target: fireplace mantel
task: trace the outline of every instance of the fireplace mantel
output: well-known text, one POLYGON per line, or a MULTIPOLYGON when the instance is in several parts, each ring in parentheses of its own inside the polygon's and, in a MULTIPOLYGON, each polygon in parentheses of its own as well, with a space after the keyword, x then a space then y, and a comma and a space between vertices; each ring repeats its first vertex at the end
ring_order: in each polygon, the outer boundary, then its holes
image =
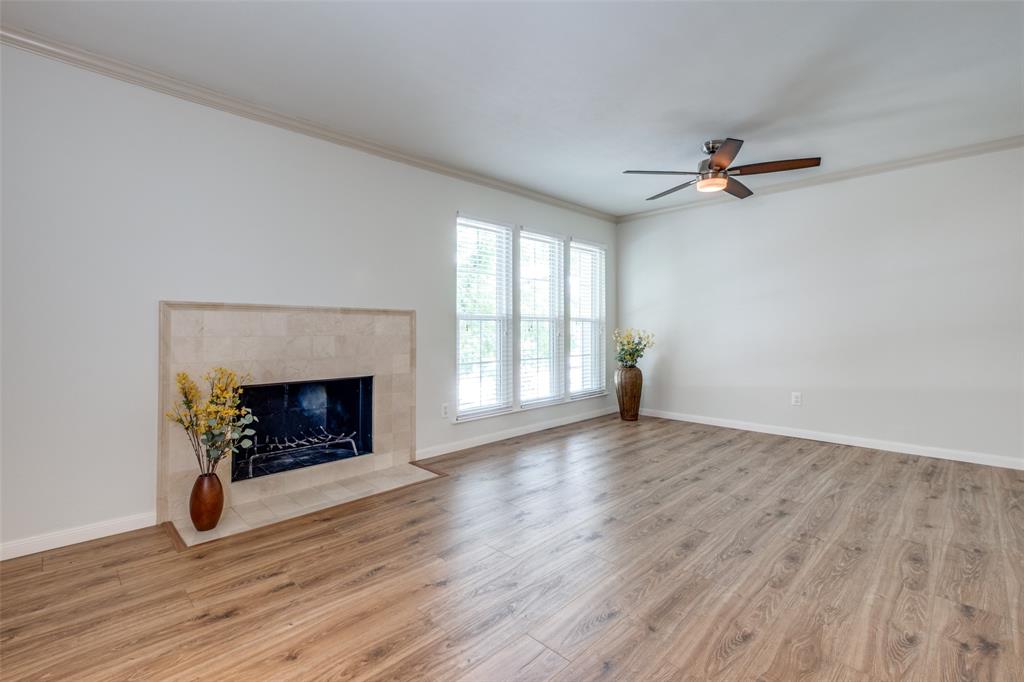
POLYGON ((378 471, 413 460, 415 439, 415 311, 405 310, 338 308, 165 301, 160 303, 160 421, 157 474, 157 521, 183 521, 188 519, 188 496, 197 473, 194 457, 182 430, 162 417, 175 403, 175 374, 184 371, 197 380, 212 367, 222 366, 249 377, 249 383, 294 382, 352 377, 373 376, 373 453, 232 483, 229 462, 219 471, 228 507, 285 493, 289 493, 378 471))

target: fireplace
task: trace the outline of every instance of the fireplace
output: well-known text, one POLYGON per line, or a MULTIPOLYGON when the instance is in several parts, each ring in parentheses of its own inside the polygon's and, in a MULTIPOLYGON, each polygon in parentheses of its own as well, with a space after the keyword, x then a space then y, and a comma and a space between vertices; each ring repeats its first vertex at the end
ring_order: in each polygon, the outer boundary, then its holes
POLYGON ((239 481, 364 455, 373 452, 372 433, 373 377, 361 377, 252 385, 243 387, 243 404, 251 409, 258 420, 253 426, 257 432, 252 447, 243 449, 232 458, 231 481, 239 481))

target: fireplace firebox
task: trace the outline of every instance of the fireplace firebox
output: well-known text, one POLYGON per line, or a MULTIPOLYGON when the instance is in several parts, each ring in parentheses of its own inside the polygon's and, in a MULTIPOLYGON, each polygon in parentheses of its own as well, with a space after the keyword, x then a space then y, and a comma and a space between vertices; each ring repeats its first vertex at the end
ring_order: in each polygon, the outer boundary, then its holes
POLYGON ((253 426, 257 432, 252 447, 243 449, 233 457, 231 481, 239 481, 304 467, 327 463, 371 453, 373 448, 372 439, 373 377, 359 377, 243 386, 242 403, 252 410, 258 421, 253 426))

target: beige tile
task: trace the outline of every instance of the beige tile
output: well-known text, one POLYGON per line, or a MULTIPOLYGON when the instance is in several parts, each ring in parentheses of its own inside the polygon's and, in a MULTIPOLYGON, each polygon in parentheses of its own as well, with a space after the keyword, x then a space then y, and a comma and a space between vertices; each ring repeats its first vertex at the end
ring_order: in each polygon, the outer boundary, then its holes
POLYGON ((321 358, 308 361, 307 366, 310 378, 338 378, 359 376, 359 374, 353 371, 352 366, 340 363, 334 358, 321 358))
POLYGON ((407 373, 410 372, 410 355, 406 353, 406 354, 394 355, 392 362, 392 373, 397 374, 407 373))
POLYGON ((374 431, 375 439, 383 435, 390 435, 394 430, 394 420, 390 405, 385 403, 387 397, 383 397, 379 402, 375 400, 374 409, 374 431))
POLYGON ((312 336, 287 337, 284 353, 285 358, 290 359, 296 359, 303 360, 312 358, 312 336))
POLYGON ((243 519, 233 508, 225 509, 215 530, 219 531, 222 537, 224 537, 246 531, 251 530, 253 526, 243 519))
POLYGON ((380 485, 388 487, 399 487, 418 480, 414 473, 401 466, 393 466, 376 473, 380 476, 380 485))
POLYGON ((210 336, 203 338, 203 361, 207 363, 221 363, 234 359, 234 338, 229 336, 210 336))
POLYGON ((352 314, 346 315, 338 333, 370 336, 374 334, 375 322, 378 316, 370 314, 352 314))
POLYGON ((409 417, 411 413, 411 407, 403 407, 399 408, 392 408, 394 423, 394 427, 396 431, 408 430, 409 426, 409 417))
POLYGON ((392 409, 401 409, 411 407, 412 403, 412 397, 408 391, 399 391, 391 394, 390 400, 392 409))
POLYGON ((408 335, 410 331, 410 317, 406 315, 378 315, 375 320, 374 332, 379 335, 386 336, 393 336, 408 335))
POLYGON ((253 339, 255 343, 256 352, 255 353, 256 359, 263 360, 272 360, 277 361, 284 356, 287 339, 282 336, 265 336, 253 339))
POLYGON ((289 514, 297 512, 302 510, 303 506, 297 502, 288 494, 279 494, 266 497, 262 501, 271 511, 280 517, 285 517, 289 514))
POLYGON ((361 494, 354 491, 347 487, 342 482, 335 482, 322 485, 317 488, 320 492, 328 497, 334 505, 340 504, 346 502, 359 498, 361 494))
POLYGON ((296 504, 303 508, 329 506, 333 504, 333 500, 317 487, 313 487, 289 493, 289 497, 296 502, 296 504))
POLYGON ((261 314, 261 319, 260 329, 263 336, 281 337, 288 335, 288 319, 289 313, 281 312, 265 312, 261 314))
POLYGON ((251 527, 256 527, 270 523, 277 519, 277 515, 261 501, 257 500, 250 502, 244 503, 233 507, 234 511, 251 527))
POLYGON ((261 317, 262 313, 245 310, 208 310, 203 312, 203 336, 252 336, 259 335, 262 328, 261 317))
POLYGON ((184 543, 188 546, 192 546, 220 538, 222 537, 220 529, 216 528, 209 531, 197 531, 188 520, 182 521, 175 520, 174 525, 184 543))
POLYGON ((250 361, 258 359, 261 351, 263 338, 252 336, 235 338, 232 348, 233 354, 233 360, 250 361))
POLYGON ((384 376, 374 377, 373 388, 375 396, 385 396, 390 394, 393 389, 393 379, 392 375, 382 375, 384 376))
POLYGON ((171 357, 173 362, 190 363, 201 362, 203 359, 203 350, 202 337, 176 337, 172 339, 171 346, 171 357))
POLYGON ((259 383, 266 383, 283 381, 284 375, 284 367, 278 360, 271 361, 258 361, 253 372, 254 382, 259 383))
POLYGON ((376 493, 381 490, 380 485, 381 479, 373 473, 368 473, 353 477, 344 481, 344 486, 363 496, 376 493))
POLYGON ((415 481, 419 481, 437 478, 437 475, 419 467, 407 463, 396 465, 395 469, 399 476, 405 479, 415 481))
POLYGON ((375 431, 374 436, 374 449, 375 453, 386 454, 393 452, 394 448, 394 438, 392 433, 382 433, 379 431, 375 431))
POLYGON ((395 373, 392 378, 392 390, 395 392, 413 392, 413 373, 395 373))
POLYGON ((288 336, 293 336, 308 335, 313 332, 315 324, 314 313, 306 311, 287 313, 286 328, 286 332, 288 336))
POLYGON ((316 378, 310 371, 310 360, 290 359, 284 362, 284 378, 281 380, 290 381, 299 381, 316 378))
POLYGON ((335 354, 334 343, 334 336, 317 336, 312 338, 312 357, 316 359, 329 358, 333 358, 335 354))
POLYGON ((192 310, 172 310, 170 314, 171 328, 171 335, 175 337, 192 337, 201 335, 203 328, 203 315, 202 311, 192 310))
POLYGON ((394 450, 397 452, 402 452, 408 450, 412 445, 412 439, 411 432, 407 431, 396 431, 394 435, 394 450))

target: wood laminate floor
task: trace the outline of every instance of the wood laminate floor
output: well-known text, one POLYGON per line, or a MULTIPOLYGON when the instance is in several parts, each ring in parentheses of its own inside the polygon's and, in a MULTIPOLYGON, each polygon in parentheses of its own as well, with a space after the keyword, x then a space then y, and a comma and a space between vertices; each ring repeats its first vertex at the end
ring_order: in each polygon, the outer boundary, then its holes
POLYGON ((1024 653, 1024 473, 652 418, 629 424, 608 416, 431 460, 449 476, 179 552, 162 528, 143 530, 0 563, 0 627, 3 679, 136 680, 613 680, 983 680, 1021 682, 1024 653))

